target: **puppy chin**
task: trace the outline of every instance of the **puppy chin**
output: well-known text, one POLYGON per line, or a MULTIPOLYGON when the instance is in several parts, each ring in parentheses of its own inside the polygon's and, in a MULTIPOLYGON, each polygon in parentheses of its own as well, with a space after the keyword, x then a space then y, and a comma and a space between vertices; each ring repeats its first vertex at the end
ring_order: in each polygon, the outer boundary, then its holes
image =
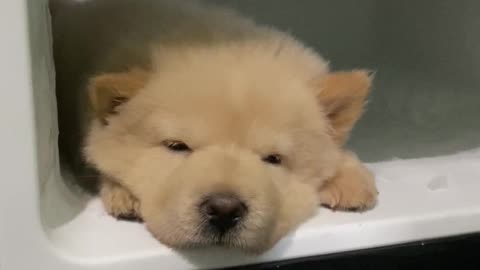
POLYGON ((217 246, 241 250, 242 252, 252 255, 256 255, 261 253, 273 246, 272 239, 277 224, 271 221, 265 222, 265 220, 249 220, 248 216, 245 219, 226 231, 219 231, 218 228, 212 226, 205 218, 199 217, 194 218, 190 217, 174 216, 167 216, 157 211, 145 211, 143 215, 146 227, 155 238, 165 245, 177 250, 192 249, 213 246, 217 246), (184 222, 187 218, 189 222, 184 222))
POLYGON ((194 232, 187 234, 163 232, 159 227, 155 227, 147 223, 146 222, 146 227, 155 238, 163 244, 171 248, 178 250, 185 250, 216 246, 240 250, 247 255, 255 256, 259 255, 272 247, 276 242, 272 242, 270 235, 267 231, 265 234, 260 234, 254 239, 246 239, 240 230, 231 232, 227 234, 222 235, 202 233, 205 230, 200 229, 198 232, 194 232), (268 238, 264 236, 268 234, 268 238))

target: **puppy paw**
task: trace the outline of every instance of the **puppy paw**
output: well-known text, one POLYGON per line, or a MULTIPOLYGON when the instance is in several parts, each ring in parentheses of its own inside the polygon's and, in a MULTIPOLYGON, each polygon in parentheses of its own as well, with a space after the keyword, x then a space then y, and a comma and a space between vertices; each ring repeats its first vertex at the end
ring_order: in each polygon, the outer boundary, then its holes
POLYGON ((142 218, 139 211, 140 207, 139 201, 126 189, 120 185, 111 181, 103 181, 100 193, 101 199, 106 210, 110 215, 120 220, 136 221, 141 222, 142 218))
POLYGON ((346 153, 342 163, 336 175, 322 186, 319 191, 320 201, 322 205, 335 210, 358 211, 364 211, 372 208, 376 205, 378 193, 373 176, 369 170, 354 156, 352 154, 346 153))

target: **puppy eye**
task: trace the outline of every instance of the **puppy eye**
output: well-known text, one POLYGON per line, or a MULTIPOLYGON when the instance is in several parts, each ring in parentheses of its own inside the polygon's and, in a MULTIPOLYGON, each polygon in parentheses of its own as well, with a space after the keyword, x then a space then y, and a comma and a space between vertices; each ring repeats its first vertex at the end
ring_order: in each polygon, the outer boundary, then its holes
POLYGON ((278 154, 271 154, 262 158, 263 161, 274 165, 280 165, 282 162, 282 157, 278 154))
POLYGON ((179 152, 188 152, 192 151, 190 147, 185 143, 181 141, 175 140, 167 140, 162 143, 169 149, 169 150, 179 152))

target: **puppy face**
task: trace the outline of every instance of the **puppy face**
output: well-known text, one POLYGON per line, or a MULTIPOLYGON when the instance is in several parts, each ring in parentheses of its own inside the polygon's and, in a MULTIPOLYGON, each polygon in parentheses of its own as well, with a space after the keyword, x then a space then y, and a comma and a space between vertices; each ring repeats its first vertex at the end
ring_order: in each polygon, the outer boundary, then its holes
POLYGON ((100 75, 92 79, 90 86, 91 99, 97 118, 93 123, 85 147, 86 158, 102 173, 114 179, 130 190, 140 201, 142 215, 150 231, 163 243, 178 248, 206 245, 222 245, 257 252, 269 248, 292 228, 309 217, 317 206, 316 188, 335 173, 342 143, 359 114, 369 85, 369 79, 365 72, 329 74, 321 59, 308 50, 292 44, 277 50, 272 47, 255 44, 241 44, 210 48, 162 48, 155 58, 156 65, 151 71, 133 70, 122 73, 100 75))

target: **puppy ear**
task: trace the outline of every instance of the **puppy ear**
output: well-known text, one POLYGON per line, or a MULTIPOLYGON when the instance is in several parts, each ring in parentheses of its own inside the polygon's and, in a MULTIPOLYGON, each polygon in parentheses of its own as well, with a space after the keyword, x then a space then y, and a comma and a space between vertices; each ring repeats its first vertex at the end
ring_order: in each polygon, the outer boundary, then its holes
POLYGON ((346 141, 354 125, 362 114, 366 98, 369 93, 372 81, 372 77, 371 72, 359 70, 360 71, 342 72, 335 72, 328 74, 322 78, 317 87, 318 91, 317 96, 318 100, 329 120, 332 128, 332 135, 335 141, 341 145, 346 141))
POLYGON ((88 82, 88 93, 91 105, 96 116, 103 124, 107 124, 107 118, 108 116, 116 113, 117 107, 126 102, 136 94, 139 90, 145 86, 148 76, 146 71, 139 69, 133 69, 127 72, 109 73, 101 74, 94 77, 88 82))

